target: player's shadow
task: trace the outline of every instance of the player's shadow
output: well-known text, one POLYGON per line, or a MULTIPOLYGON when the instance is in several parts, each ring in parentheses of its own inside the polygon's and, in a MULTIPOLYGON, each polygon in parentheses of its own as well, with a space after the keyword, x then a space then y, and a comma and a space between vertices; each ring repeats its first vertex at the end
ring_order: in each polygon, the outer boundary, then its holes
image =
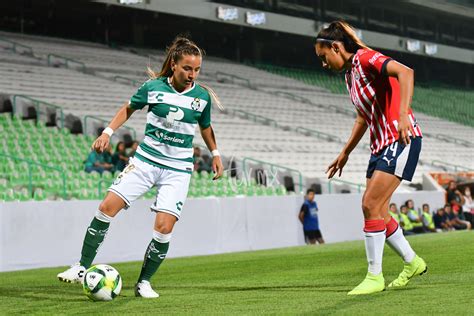
POLYGON ((349 290, 346 285, 338 284, 322 285, 314 284, 309 285, 272 285, 250 286, 224 286, 202 285, 189 285, 185 286, 179 285, 168 286, 170 287, 163 286, 160 288, 178 289, 176 288, 182 289, 199 290, 215 292, 235 292, 258 291, 293 291, 297 292, 300 291, 304 292, 311 291, 338 292, 346 292, 349 290))

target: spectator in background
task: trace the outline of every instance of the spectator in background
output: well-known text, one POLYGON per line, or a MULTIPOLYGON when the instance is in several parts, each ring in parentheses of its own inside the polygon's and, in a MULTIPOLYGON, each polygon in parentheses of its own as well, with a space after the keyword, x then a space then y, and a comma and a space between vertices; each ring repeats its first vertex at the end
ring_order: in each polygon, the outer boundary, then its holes
POLYGON ((116 146, 116 148, 115 152, 112 157, 112 162, 114 166, 114 171, 122 171, 125 167, 128 162, 129 158, 126 154, 126 150, 124 142, 119 142, 116 146))
POLYGON ((112 163, 112 157, 111 152, 112 148, 110 144, 106 151, 102 153, 98 153, 94 150, 90 152, 87 159, 85 163, 85 171, 89 173, 93 172, 97 172, 101 174, 105 171, 113 172, 114 166, 112 163))
POLYGON ((405 235, 410 235, 414 234, 412 221, 410 219, 408 215, 408 208, 406 205, 402 205, 400 208, 400 223, 399 223, 403 229, 404 236, 405 235))
POLYGON ((194 167, 193 171, 200 171, 200 165, 202 162, 201 151, 199 147, 194 147, 193 151, 194 167))
POLYGON ((473 199, 471 195, 471 191, 469 186, 466 186, 464 190, 464 194, 463 195, 464 197, 463 212, 465 219, 471 223, 471 226, 474 225, 474 204, 473 199))
POLYGON ((413 226, 413 232, 418 233, 422 233, 424 232, 423 227, 423 222, 421 217, 418 212, 415 208, 413 200, 410 199, 405 202, 405 206, 409 209, 407 214, 413 226))
POLYGON ((209 173, 212 171, 212 162, 209 156, 207 155, 202 155, 199 147, 194 147, 194 151, 193 155, 194 161, 194 171, 200 172, 205 171, 209 173))
POLYGON ((451 206, 453 212, 459 214, 457 213, 462 212, 462 207, 464 203, 464 197, 458 189, 457 187, 457 183, 454 181, 450 181, 448 185, 447 196, 447 201, 451 206))
POLYGON ((430 209, 429 205, 425 203, 422 207, 423 211, 422 216, 422 220, 424 228, 426 232, 436 232, 436 228, 435 225, 434 220, 431 213, 430 214, 430 209))
POLYGON ((460 230, 470 230, 471 228, 471 223, 466 221, 461 220, 458 216, 458 214, 454 212, 450 204, 446 204, 444 208, 448 218, 450 225, 455 228, 453 229, 460 230))
POLYGON ((128 157, 134 157, 134 156, 139 144, 138 141, 133 141, 132 145, 131 146, 130 153, 129 151, 128 157))
POLYGON ((450 223, 447 215, 444 210, 444 208, 439 208, 435 214, 433 215, 433 219, 436 229, 446 231, 453 230, 453 229, 450 223))
POLYGON ((399 215, 397 207, 395 203, 391 203, 389 207, 389 213, 399 224, 400 222, 400 215, 399 215))
POLYGON ((318 210, 318 206, 314 200, 315 192, 312 188, 307 190, 306 198, 302 206, 298 217, 300 221, 303 225, 304 234, 306 243, 312 244, 316 244, 317 241, 320 244, 325 244, 319 227, 318 210))
POLYGON ((202 162, 199 167, 199 171, 205 171, 209 173, 213 172, 212 171, 212 160, 210 156, 208 155, 202 155, 202 162))

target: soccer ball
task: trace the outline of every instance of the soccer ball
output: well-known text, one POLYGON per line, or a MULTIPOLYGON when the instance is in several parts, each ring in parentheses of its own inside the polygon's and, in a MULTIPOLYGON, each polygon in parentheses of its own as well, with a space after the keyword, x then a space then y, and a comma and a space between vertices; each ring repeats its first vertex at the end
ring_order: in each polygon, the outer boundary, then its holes
POLYGON ((120 293, 122 286, 122 281, 119 273, 116 269, 109 265, 100 264, 90 267, 86 272, 84 278, 83 289, 85 293, 91 300, 96 301, 109 301, 114 299, 120 293))

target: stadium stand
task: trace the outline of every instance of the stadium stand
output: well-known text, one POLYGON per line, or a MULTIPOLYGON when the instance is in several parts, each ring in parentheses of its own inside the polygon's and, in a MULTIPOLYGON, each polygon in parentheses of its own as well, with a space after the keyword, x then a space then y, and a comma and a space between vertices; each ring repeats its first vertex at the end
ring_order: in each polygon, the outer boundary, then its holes
MULTIPOLYGON (((417 111, 446 120, 448 120, 472 127, 474 127, 474 114, 472 110, 472 105, 474 102, 474 92, 457 88, 451 87, 433 82, 434 83, 417 83, 413 99, 413 108, 417 111)), ((311 71, 286 67, 257 63, 256 67, 273 73, 296 79, 305 83, 326 88, 332 92, 338 94, 346 94, 347 92, 343 77, 328 73, 323 73, 319 71, 311 71)), ((468 135, 462 134, 462 138, 468 135)))
MULTIPOLYGON (((207 57, 204 62, 201 80, 212 85, 226 106, 226 112, 213 111, 213 120, 220 149, 225 153, 240 161, 247 159, 300 172, 307 179, 323 179, 326 165, 334 159, 350 132, 354 114, 348 97, 337 93, 346 93, 341 78, 313 72, 303 72, 281 67, 257 65, 265 70, 207 57)), ((9 96, 17 115, 25 117, 35 116, 27 110, 37 105, 39 118, 48 111, 40 109, 40 105, 54 109, 57 118, 50 125, 63 126, 69 113, 81 121, 83 132, 93 135, 133 93, 146 76, 144 70, 149 62, 158 67, 163 59, 163 51, 126 48, 119 50, 92 43, 0 32, 0 47, 5 48, 0 51, 0 92, 9 96), (17 53, 13 53, 15 44, 19 46, 17 53)), ((425 134, 424 147, 415 182, 421 182, 421 175, 425 172, 442 170, 448 168, 473 169, 472 128, 437 118, 435 113, 428 113, 435 116, 416 114, 425 134)), ((350 184, 362 185, 368 158, 367 139, 354 151, 341 179, 350 184)), ((137 112, 127 124, 137 140, 142 137, 146 112, 137 112)), ((200 191, 193 184, 190 189, 190 196, 203 196, 228 192, 214 187, 200 191)), ((284 191, 280 186, 277 192, 264 191, 256 185, 249 194, 277 194, 284 191)), ((85 189, 81 194, 71 191, 70 197, 81 198, 98 196, 85 189)), ((473 94, 453 92, 453 99, 469 101, 473 94)), ((60 137, 77 137, 88 140, 84 148, 88 148, 93 138, 73 135, 60 137)), ((67 169, 72 172, 80 169, 76 160, 75 166, 67 169)), ((198 136, 196 144, 203 146, 203 140, 198 136)), ((88 153, 82 153, 81 159, 85 159, 88 153)), ((430 95, 428 89, 421 90, 430 95)), ((59 136, 68 134, 60 131, 59 136)), ((93 187, 97 192, 97 182, 93 187)), ((70 130, 72 125, 65 124, 70 130)))
MULTIPOLYGON (((107 171, 101 176, 94 172, 89 174, 84 171, 84 161, 88 154, 94 137, 88 136, 71 134, 67 129, 61 129, 54 127, 47 127, 42 121, 24 120, 14 117, 9 114, 0 114, 0 133, 10 136, 0 140, 1 155, 0 174, 0 186, 2 193, 0 200, 9 201, 16 200, 23 201, 32 199, 36 200, 79 199, 99 199, 115 176, 107 171)), ((255 180, 249 180, 248 185, 244 185, 234 179, 230 179, 229 174, 225 174, 224 181, 211 181, 212 176, 206 172, 196 173, 192 177, 189 196, 192 197, 251 195, 276 195, 285 194, 285 187, 266 187, 257 184, 255 180)), ((150 199, 154 197, 155 193, 152 189, 143 196, 150 199)))

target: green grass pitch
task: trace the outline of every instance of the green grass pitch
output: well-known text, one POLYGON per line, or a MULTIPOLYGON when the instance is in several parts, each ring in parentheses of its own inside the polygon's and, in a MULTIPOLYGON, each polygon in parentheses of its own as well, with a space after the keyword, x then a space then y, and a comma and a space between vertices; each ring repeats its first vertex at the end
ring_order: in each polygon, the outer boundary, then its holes
MULTIPOLYGON (((159 314, 163 315, 178 314, 293 314, 304 315, 325 314, 366 315, 447 314, 461 315, 474 314, 474 232, 453 232, 409 237, 412 247, 428 262, 428 273, 411 281, 407 288, 400 290, 388 290, 371 296, 347 297, 347 292, 362 280, 366 272, 366 262, 363 242, 350 242, 319 246, 312 246, 198 257, 167 259, 152 282, 161 295, 160 299, 152 300, 134 298, 133 287, 142 262, 112 264, 122 275, 124 287, 120 296, 112 302, 91 302, 83 293, 80 285, 61 283, 55 277, 64 268, 53 268, 4 273, 0 273, 0 315, 21 314, 142 314, 159 314)), ((386 246, 384 257, 384 273, 387 285, 402 270, 402 261, 386 246)))

